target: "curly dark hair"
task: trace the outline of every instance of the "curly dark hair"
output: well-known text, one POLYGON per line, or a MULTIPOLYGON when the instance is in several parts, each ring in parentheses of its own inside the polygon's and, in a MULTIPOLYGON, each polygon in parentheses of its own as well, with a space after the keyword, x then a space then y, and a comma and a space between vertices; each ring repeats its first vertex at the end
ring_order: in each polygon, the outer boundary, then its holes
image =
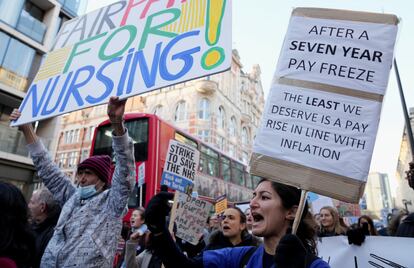
POLYGON ((15 186, 9 183, 1 182, 0 183, 0 256, 8 257, 14 260, 19 267, 31 267, 35 250, 35 240, 28 221, 28 214, 27 203, 21 191, 15 186))
MULTIPOLYGON (((309 210, 307 202, 305 202, 305 206, 302 215, 296 234, 305 246, 312 254, 317 255, 316 240, 315 240, 318 227, 316 222, 312 214, 309 210)), ((296 205, 299 205, 301 197, 301 190, 298 188, 265 179, 262 179, 259 184, 265 181, 270 181, 273 189, 280 197, 282 201, 282 204, 285 209, 289 209, 296 205)))

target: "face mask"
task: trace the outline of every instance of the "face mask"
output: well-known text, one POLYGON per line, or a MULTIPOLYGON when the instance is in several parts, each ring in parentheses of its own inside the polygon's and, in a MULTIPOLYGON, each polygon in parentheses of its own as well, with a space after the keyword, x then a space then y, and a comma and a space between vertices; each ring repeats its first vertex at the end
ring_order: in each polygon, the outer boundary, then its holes
POLYGON ((95 185, 90 185, 88 186, 83 186, 85 187, 80 186, 77 188, 77 192, 78 192, 82 200, 83 199, 87 199, 91 197, 96 194, 97 190, 96 191, 95 185))

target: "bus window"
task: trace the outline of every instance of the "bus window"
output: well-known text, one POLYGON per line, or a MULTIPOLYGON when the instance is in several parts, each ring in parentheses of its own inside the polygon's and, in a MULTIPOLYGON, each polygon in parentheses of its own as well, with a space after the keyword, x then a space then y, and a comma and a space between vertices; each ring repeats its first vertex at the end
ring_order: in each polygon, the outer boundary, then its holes
POLYGON ((244 177, 243 179, 244 172, 243 165, 240 164, 236 162, 232 161, 232 172, 231 181, 235 184, 242 186, 244 186, 244 177))
POLYGON ((245 172, 244 175, 245 181, 246 179, 246 184, 245 186, 250 189, 253 189, 253 186, 252 179, 249 173, 245 172))
POLYGON ((211 149, 201 144, 200 149, 200 167, 201 165, 203 166, 199 168, 201 169, 203 173, 210 175, 210 176, 219 177, 219 157, 218 153, 217 153, 211 149))
POLYGON ((223 180, 229 182, 230 180, 231 175, 230 164, 230 159, 226 157, 222 156, 221 157, 221 162, 220 160, 221 169, 221 173, 223 180))
POLYGON ((259 183, 262 178, 258 176, 252 175, 251 174, 253 184, 253 188, 255 188, 259 183))
POLYGON ((196 148, 198 147, 196 142, 193 140, 181 134, 182 133, 175 132, 175 138, 174 136, 175 140, 176 140, 182 143, 192 146, 196 148))
MULTIPOLYGON (((148 150, 148 118, 139 118, 141 119, 126 121, 125 126, 128 130, 129 135, 133 141, 134 147, 134 151, 135 161, 139 162, 147 160, 148 150)), ((106 125, 98 128, 96 138, 93 155, 100 155, 104 154, 109 155, 113 158, 112 143, 112 134, 111 136, 112 129, 111 125, 106 125)))

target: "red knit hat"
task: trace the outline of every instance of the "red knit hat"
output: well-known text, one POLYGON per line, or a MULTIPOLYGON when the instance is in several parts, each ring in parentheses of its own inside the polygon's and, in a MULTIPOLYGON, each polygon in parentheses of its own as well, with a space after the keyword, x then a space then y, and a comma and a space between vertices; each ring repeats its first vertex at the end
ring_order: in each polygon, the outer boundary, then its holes
POLYGON ((88 158, 81 162, 78 166, 77 170, 84 169, 89 169, 93 171, 99 178, 102 181, 106 183, 106 185, 109 185, 111 172, 111 158, 107 155, 97 155, 88 158))

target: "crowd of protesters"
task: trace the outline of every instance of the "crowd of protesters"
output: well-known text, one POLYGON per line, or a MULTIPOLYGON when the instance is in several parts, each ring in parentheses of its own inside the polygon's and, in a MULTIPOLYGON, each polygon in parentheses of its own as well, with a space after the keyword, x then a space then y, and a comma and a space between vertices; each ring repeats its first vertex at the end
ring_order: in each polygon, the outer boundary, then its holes
MULTIPOLYGON (((322 268, 330 266, 316 255, 317 237, 347 235, 350 243, 361 245, 365 236, 381 235, 414 237, 414 215, 403 212, 393 215, 386 230, 377 230, 371 217, 363 214, 353 226, 346 226, 335 207, 322 207, 315 218, 306 204, 295 235, 291 233, 301 196, 300 189, 264 179, 256 186, 248 209, 244 211, 237 207, 228 208, 218 215, 214 214, 209 217, 198 245, 193 245, 175 236, 175 231, 171 232, 167 229, 172 194, 165 188, 152 198, 146 208, 140 207, 133 210, 129 223, 123 222, 127 207, 127 200, 135 179, 135 169, 133 145, 123 122, 125 102, 113 96, 108 103, 108 115, 112 125, 113 148, 116 160, 115 168, 112 174, 112 159, 107 156, 92 156, 79 164, 76 175, 77 185, 73 185, 53 161, 41 141, 35 134, 30 124, 20 126, 20 130, 24 133, 34 165, 45 186, 33 193, 28 204, 20 190, 11 184, 0 182, 0 267, 10 268, 19 267, 153 267, 303 267, 322 268)), ((406 178, 413 180, 413 168, 412 164, 406 178)), ((15 120, 21 115, 16 109, 10 117, 15 120)))

